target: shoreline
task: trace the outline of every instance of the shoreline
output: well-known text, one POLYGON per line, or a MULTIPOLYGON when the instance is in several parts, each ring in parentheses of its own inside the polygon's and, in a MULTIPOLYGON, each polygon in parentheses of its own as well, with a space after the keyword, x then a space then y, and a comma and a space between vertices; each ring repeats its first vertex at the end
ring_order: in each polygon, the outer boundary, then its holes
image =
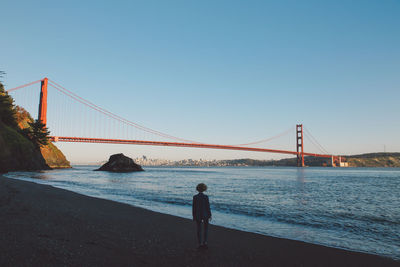
POLYGON ((84 265, 104 266, 108 265, 131 266, 266 266, 337 266, 345 265, 356 266, 400 266, 400 261, 371 254, 346 250, 298 241, 241 231, 210 224, 209 235, 209 249, 201 252, 196 249, 195 229, 192 220, 152 211, 113 201, 87 196, 46 185, 4 177, 0 173, 0 214, 2 223, 0 245, 1 252, 0 266, 26 265, 33 266, 50 265, 54 266, 63 265, 73 266, 84 265))

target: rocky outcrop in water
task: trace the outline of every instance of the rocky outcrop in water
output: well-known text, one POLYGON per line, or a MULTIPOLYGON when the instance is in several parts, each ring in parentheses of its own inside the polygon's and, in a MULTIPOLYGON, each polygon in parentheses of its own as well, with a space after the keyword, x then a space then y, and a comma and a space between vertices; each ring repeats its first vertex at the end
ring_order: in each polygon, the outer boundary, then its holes
POLYGON ((131 158, 127 157, 121 153, 119 154, 115 154, 111 156, 110 157, 108 162, 103 165, 98 169, 95 171, 100 171, 119 172, 129 172, 144 171, 141 166, 135 163, 131 158))

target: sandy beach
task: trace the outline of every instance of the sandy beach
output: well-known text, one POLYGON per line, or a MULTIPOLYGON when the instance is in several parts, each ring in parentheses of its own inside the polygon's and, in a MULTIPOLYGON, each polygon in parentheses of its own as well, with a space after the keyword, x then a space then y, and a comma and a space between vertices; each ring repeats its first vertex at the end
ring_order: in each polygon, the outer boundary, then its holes
POLYGON ((195 224, 190 220, 151 211, 111 201, 85 196, 50 186, 10 179, 0 175, 0 214, 1 218, 0 237, 0 266, 400 266, 400 262, 379 256, 338 249, 296 241, 265 236, 211 225, 209 235, 209 250, 196 250, 195 224))

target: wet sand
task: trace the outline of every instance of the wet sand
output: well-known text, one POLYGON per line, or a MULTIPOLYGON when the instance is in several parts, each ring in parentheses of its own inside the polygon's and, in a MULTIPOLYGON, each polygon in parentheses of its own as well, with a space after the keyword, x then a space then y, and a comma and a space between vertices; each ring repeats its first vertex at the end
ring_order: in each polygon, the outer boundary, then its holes
POLYGON ((195 226, 192 221, 115 202, 81 195, 54 187, 6 178, 0 175, 0 266, 400 266, 400 262, 379 256, 343 250, 296 241, 265 236, 211 225, 209 231, 209 250, 196 250, 195 226))

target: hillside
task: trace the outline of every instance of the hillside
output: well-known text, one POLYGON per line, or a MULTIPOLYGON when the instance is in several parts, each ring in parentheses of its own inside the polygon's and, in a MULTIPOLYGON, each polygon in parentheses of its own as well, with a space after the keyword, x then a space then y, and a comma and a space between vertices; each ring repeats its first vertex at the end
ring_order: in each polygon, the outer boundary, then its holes
POLYGON ((0 121, 0 172, 15 171, 24 170, 28 171, 33 170, 45 170, 50 168, 46 163, 43 157, 39 151, 35 147, 33 143, 32 143, 14 129, 6 125, 0 121))
POLYGON ((350 167, 400 167, 400 153, 386 153, 380 152, 382 153, 371 153, 358 155, 346 156, 348 162, 350 167))
MULTIPOLYGON (((294 158, 289 158, 278 160, 263 160, 245 159, 227 160, 219 161, 221 162, 227 166, 297 166, 297 158, 293 157, 294 158)), ((321 158, 309 157, 305 157, 304 161, 306 166, 327 166, 330 164, 329 159, 321 158)))
MULTIPOLYGON (((344 156, 349 164, 349 167, 400 167, 400 153, 385 153, 371 153, 356 155, 344 156)), ((297 166, 297 158, 285 158, 287 159, 275 160, 268 160, 268 161, 248 159, 224 160, 216 162, 216 165, 231 166, 297 166)), ((324 166, 330 166, 330 159, 324 158, 309 157, 305 157, 305 165, 313 167, 324 166)))
POLYGON ((57 149, 54 145, 50 143, 39 150, 35 144, 25 136, 22 133, 21 129, 29 127, 28 123, 33 121, 29 113, 13 104, 13 99, 6 93, 2 84, 0 82, 0 172, 17 171, 47 170, 53 168, 61 168, 70 167, 70 165, 61 151, 57 149))
MULTIPOLYGON (((41 147, 40 151, 45 160, 47 165, 52 168, 71 168, 70 163, 65 156, 53 143, 49 142, 48 145, 41 147)), ((19 128, 23 129, 29 127, 28 122, 33 122, 34 120, 26 110, 16 105, 16 117, 19 128)))

